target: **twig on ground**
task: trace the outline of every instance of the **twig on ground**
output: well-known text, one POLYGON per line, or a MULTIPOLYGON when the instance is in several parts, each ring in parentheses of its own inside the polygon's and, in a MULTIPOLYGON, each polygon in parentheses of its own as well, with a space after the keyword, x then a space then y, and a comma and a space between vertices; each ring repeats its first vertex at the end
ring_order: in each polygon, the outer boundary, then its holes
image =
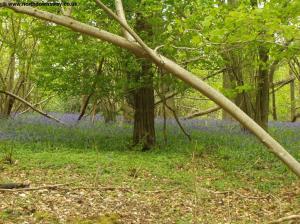
POLYGON ((300 220, 300 215, 292 215, 284 217, 281 218, 270 222, 270 224, 282 223, 282 222, 294 220, 300 220))
POLYGON ((150 191, 140 191, 140 193, 155 193, 170 192, 176 191, 180 188, 172 188, 174 189, 169 189, 163 190, 165 189, 150 191))
POLYGON ((102 190, 107 191, 120 190, 124 190, 128 191, 132 189, 128 187, 112 187, 114 186, 100 187, 101 186, 97 187, 98 186, 94 187, 87 187, 81 186, 83 187, 78 186, 80 187, 64 188, 59 188, 63 190, 69 190, 67 191, 74 190, 102 190))
POLYGON ((29 188, 30 187, 25 188, 11 189, 0 189, 0 192, 14 192, 27 191, 31 191, 45 189, 57 189, 63 186, 66 186, 72 184, 70 183, 65 183, 67 184, 63 184, 49 185, 41 186, 37 187, 33 187, 29 188))
POLYGON ((264 197, 249 196, 241 194, 235 191, 230 190, 228 191, 214 191, 209 189, 203 188, 201 188, 201 189, 206 191, 210 193, 217 194, 235 194, 240 197, 242 198, 251 199, 265 199, 270 197, 269 195, 264 197))

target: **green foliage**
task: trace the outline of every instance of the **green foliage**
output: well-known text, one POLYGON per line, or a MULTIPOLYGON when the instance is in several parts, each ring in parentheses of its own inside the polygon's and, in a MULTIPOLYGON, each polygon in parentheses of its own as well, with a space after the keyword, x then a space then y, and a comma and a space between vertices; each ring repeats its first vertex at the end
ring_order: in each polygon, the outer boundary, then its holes
POLYGON ((0 164, 4 164, 13 165, 15 163, 14 154, 14 144, 13 142, 7 141, 6 144, 1 146, 0 149, 0 150, 3 155, 1 159, 0 160, 0 164))

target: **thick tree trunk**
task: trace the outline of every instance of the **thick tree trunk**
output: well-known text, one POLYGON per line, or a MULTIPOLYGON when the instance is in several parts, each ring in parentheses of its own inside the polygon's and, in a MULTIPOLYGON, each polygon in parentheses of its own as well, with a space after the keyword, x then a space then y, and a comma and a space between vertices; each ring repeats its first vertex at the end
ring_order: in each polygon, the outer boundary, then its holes
MULTIPOLYGON (((141 71, 136 77, 136 83, 141 86, 137 88, 134 92, 134 106, 135 112, 134 117, 134 121, 133 144, 142 144, 143 151, 149 150, 155 143, 155 128, 154 124, 155 114, 155 108, 154 104, 155 100, 154 97, 153 74, 151 70, 152 63, 148 61, 143 61, 140 63, 141 67, 141 71)), ((137 13, 136 29, 142 32, 143 31, 147 33, 150 38, 152 35, 152 27, 148 24, 143 16, 139 13, 137 13)))
POLYGON ((139 73, 139 78, 143 81, 144 85, 141 87, 136 89, 134 93, 134 105, 135 109, 134 118, 134 127, 133 140, 134 144, 142 144, 143 150, 147 150, 151 148, 155 143, 155 138, 154 115, 154 97, 153 78, 151 72, 151 63, 147 62, 142 62, 142 70, 140 75, 139 73))
POLYGON ((257 76, 257 87, 256 98, 255 119, 256 123, 260 125, 263 129, 267 130, 268 128, 269 103, 269 90, 270 86, 269 73, 267 68, 268 56, 268 50, 264 47, 260 47, 259 50, 259 59, 261 63, 259 67, 258 73, 257 76))
MULTIPOLYGON (((143 81, 143 86, 139 87, 133 92, 134 96, 134 119, 133 144, 142 144, 143 150, 147 150, 151 148, 155 143, 155 136, 154 117, 155 119, 154 110, 154 98, 153 75, 151 71, 151 62, 142 61, 141 64, 142 69, 141 73, 137 75, 136 80, 137 82, 143 81)), ((138 15, 136 26, 138 30, 147 32, 151 34, 151 27, 147 26, 144 19, 141 15, 138 15)), ((121 0, 115 0, 117 14, 122 21, 127 24, 122 2, 121 0)), ((125 30, 127 29, 122 28, 122 31, 125 38, 130 41, 134 41, 134 38, 125 30)))

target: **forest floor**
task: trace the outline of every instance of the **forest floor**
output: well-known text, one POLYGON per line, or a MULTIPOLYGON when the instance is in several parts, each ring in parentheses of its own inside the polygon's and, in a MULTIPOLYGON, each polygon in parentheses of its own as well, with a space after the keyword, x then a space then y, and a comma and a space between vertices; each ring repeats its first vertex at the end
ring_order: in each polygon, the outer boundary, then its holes
MULTIPOLYGON (((27 117, 23 119, 0 121, 0 183, 18 182, 19 183, 28 182, 33 190, 7 191, 0 191, 0 223, 6 224, 25 223, 91 223, 95 224, 126 223, 245 223, 268 223, 281 217, 300 214, 300 182, 289 170, 248 133, 242 132, 236 124, 213 121, 196 121, 182 122, 187 130, 194 140, 190 143, 171 120, 168 124, 168 140, 165 144, 161 133, 161 123, 157 121, 158 146, 149 152, 141 152, 139 147, 130 148, 131 125, 117 124, 106 125, 99 121, 94 124, 84 120, 80 125, 70 122, 67 127, 39 120, 35 117, 27 117)), ((274 123, 269 130, 299 161, 300 157, 300 125, 285 123, 274 123)))

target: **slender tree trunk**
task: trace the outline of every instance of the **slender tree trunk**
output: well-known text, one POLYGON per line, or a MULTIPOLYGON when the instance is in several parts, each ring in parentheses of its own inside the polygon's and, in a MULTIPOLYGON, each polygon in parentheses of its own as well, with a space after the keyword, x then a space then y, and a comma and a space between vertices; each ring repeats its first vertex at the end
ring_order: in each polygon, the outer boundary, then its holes
MULTIPOLYGON (((291 120, 294 120, 296 113, 296 108, 295 93, 295 80, 292 80, 290 83, 290 92, 291 108, 291 120)), ((290 71, 289 73, 292 79, 293 75, 293 74, 291 70, 290 71)))
MULTIPOLYGON (((223 88, 224 90, 228 90, 232 89, 232 82, 231 82, 229 70, 227 70, 223 72, 223 88)), ((233 120, 232 116, 224 110, 222 110, 222 119, 225 120, 233 120)), ((229 96, 228 98, 232 100, 229 96)))
POLYGON ((276 94, 274 82, 274 71, 271 75, 270 73, 270 83, 272 86, 271 90, 272 88, 271 96, 272 94, 272 112, 273 120, 277 121, 278 119, 277 114, 276 99, 276 94))
MULTIPOLYGON (((12 92, 13 92, 14 85, 15 71, 15 53, 12 53, 10 63, 10 68, 9 66, 10 71, 7 86, 7 91, 12 92)), ((4 115, 5 117, 9 117, 11 113, 14 102, 15 101, 13 97, 7 95, 4 108, 4 115)))
POLYGON ((88 106, 91 96, 92 98, 93 93, 92 93, 88 95, 83 95, 82 98, 80 113, 79 118, 78 116, 78 121, 80 121, 84 115, 88 106))

